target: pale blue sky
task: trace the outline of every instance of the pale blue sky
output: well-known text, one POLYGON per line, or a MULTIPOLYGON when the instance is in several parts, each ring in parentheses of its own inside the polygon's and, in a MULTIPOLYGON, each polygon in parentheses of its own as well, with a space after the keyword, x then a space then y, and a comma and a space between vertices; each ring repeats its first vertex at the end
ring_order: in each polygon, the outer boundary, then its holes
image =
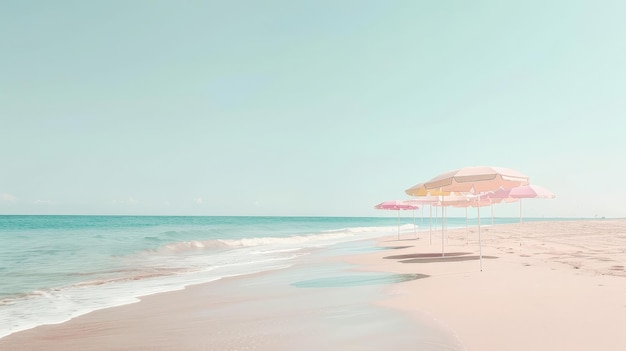
MULTIPOLYGON (((3 1, 0 6, 0 214, 322 215, 339 216, 386 215, 371 208, 380 201, 405 198, 404 189, 440 173, 465 166, 492 165, 517 169, 557 194, 557 200, 526 200, 525 216, 626 217, 625 157, 626 67, 626 3, 619 1, 275 1, 3 1)), ((496 215, 516 216, 517 205, 496 208, 496 215)))

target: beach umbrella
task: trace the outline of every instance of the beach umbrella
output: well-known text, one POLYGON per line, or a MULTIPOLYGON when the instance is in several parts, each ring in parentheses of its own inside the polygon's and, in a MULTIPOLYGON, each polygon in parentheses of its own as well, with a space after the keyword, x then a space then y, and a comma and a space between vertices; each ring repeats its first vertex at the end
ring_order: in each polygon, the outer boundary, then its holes
POLYGON ((548 190, 540 186, 536 185, 527 185, 523 186, 517 187, 510 189, 509 197, 515 199, 519 199, 520 217, 520 223, 522 223, 522 199, 527 198, 545 198, 543 199, 552 198, 556 198, 555 194, 548 190))
POLYGON ((394 201, 386 201, 378 204, 373 208, 383 210, 396 210, 398 213, 398 241, 400 237, 400 230, 399 215, 401 210, 415 210, 419 208, 417 205, 411 204, 404 201, 392 200, 394 201))
MULTIPOLYGON (((474 197, 475 198, 470 198, 466 201, 458 201, 449 205, 453 207, 465 208, 466 230, 467 240, 469 243, 468 220, 468 211, 467 211, 469 207, 476 207, 478 212, 480 211, 480 207, 491 206, 496 203, 502 200, 500 199, 485 199, 474 197)), ((493 222, 493 211, 492 213, 492 224, 493 222)))
MULTIPOLYGON (((410 188, 405 190, 405 194, 416 197, 420 200, 415 201, 423 201, 427 202, 430 206, 432 211, 432 206, 442 200, 442 196, 450 196, 452 192, 448 191, 443 191, 439 189, 426 189, 423 182, 415 185, 410 188)), ((432 217, 432 212, 430 216, 432 217)))
MULTIPOLYGON (((474 194, 479 194, 500 189, 506 189, 529 184, 529 177, 517 171, 508 168, 485 166, 479 166, 475 167, 465 167, 438 175, 422 185, 425 191, 430 191, 435 190, 443 192, 466 192, 474 194)), ((478 211, 478 225, 479 247, 480 269, 482 272, 482 246, 480 224, 480 211, 478 211)))
MULTIPOLYGON (((547 189, 537 185, 524 185, 522 186, 516 187, 509 189, 500 189, 496 191, 485 194, 484 197, 492 199, 500 199, 506 201, 519 201, 519 223, 522 224, 522 199, 527 198, 555 198, 555 194, 547 189)), ((522 244, 522 234, 520 229, 519 237, 520 247, 522 244)))
MULTIPOLYGON (((429 195, 418 197, 418 199, 429 199, 427 200, 421 200, 423 201, 429 201, 431 206, 441 207, 442 209, 441 215, 442 223, 441 221, 442 241, 442 256, 445 256, 445 243, 444 243, 446 227, 445 208, 449 203, 453 203, 467 200, 467 194, 462 193, 446 192, 438 192, 442 195, 436 196, 429 195)), ((420 201, 420 200, 409 200, 412 201, 420 201)), ((429 242, 432 243, 432 237, 429 242)))
POLYGON ((507 189, 500 189, 494 192, 487 193, 482 197, 490 199, 501 199, 505 201, 519 201, 520 205, 520 223, 522 223, 522 199, 527 198, 535 198, 548 199, 556 197, 554 193, 543 187, 536 185, 525 185, 507 189))
POLYGON ((421 196, 417 198, 413 199, 405 200, 404 202, 412 205, 421 206, 422 210, 421 219, 420 232, 422 231, 423 225, 424 213, 423 215, 424 206, 429 205, 429 243, 432 244, 432 204, 439 202, 439 197, 435 196, 425 195, 427 196, 421 196))
POLYGON ((481 166, 477 167, 466 167, 441 174, 424 183, 423 186, 426 191, 431 191, 435 190, 443 192, 467 192, 475 194, 491 191, 495 191, 501 188, 506 189, 529 184, 529 177, 515 170, 499 167, 494 167, 481 166))
MULTIPOLYGON (((410 188, 405 190, 406 194, 417 197, 421 199, 428 199, 430 210, 430 218, 431 222, 430 225, 429 238, 431 244, 432 242, 432 205, 440 201, 442 196, 448 196, 452 193, 449 191, 443 191, 439 189, 427 189, 424 185, 424 183, 420 183, 415 185, 410 188), (435 200, 429 200, 433 198, 435 200)), ((442 220, 442 232, 443 230, 443 218, 442 220)), ((442 254, 443 256, 443 249, 442 254)))

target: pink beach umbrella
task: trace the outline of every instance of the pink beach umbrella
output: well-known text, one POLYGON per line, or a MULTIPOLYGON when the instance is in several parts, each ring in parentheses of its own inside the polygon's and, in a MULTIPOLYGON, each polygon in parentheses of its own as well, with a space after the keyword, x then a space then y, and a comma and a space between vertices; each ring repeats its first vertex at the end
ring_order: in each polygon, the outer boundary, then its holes
POLYGON ((419 208, 417 205, 412 204, 402 201, 392 200, 394 201, 387 201, 380 203, 374 207, 375 209, 388 210, 394 210, 398 211, 398 241, 400 238, 400 230, 399 215, 401 210, 415 210, 419 208))
MULTIPOLYGON (((546 199, 551 198, 556 198, 555 194, 543 187, 536 185, 525 185, 509 189, 500 189, 494 192, 485 194, 485 197, 493 199, 501 199, 505 201, 519 201, 519 210, 520 226, 522 223, 522 199, 527 198, 542 198, 546 199)), ((521 230, 519 240, 521 246, 522 244, 521 230)))
POLYGON ((515 201, 519 200, 520 206, 520 223, 522 223, 522 199, 527 198, 535 198, 550 199, 556 197, 554 193, 543 187, 536 185, 524 185, 522 186, 516 187, 509 189, 500 189, 494 192, 486 194, 482 197, 492 199, 502 199, 505 201, 515 201))

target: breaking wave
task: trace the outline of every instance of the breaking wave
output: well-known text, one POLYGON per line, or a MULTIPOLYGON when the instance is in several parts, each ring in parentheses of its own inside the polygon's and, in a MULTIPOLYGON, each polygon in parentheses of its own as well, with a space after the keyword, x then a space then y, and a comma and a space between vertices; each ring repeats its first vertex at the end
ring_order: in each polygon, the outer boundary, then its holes
POLYGON ((170 243, 164 245, 152 251, 160 253, 180 253, 203 250, 220 250, 264 246, 271 246, 280 249, 296 245, 303 246, 322 246, 331 245, 339 242, 363 239, 367 239, 369 235, 361 235, 367 233, 380 235, 386 228, 376 227, 359 227, 334 230, 329 230, 317 234, 301 235, 297 235, 285 237, 256 237, 236 239, 220 239, 198 240, 185 241, 170 243))

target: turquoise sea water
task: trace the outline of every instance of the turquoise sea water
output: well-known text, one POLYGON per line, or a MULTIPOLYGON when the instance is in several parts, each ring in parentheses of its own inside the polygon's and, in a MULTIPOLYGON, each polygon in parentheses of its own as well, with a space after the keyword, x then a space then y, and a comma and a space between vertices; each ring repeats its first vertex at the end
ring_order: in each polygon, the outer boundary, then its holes
MULTIPOLYGON (((188 285, 213 281, 224 277, 287 268, 297 263, 299 259, 314 252, 336 250, 338 254, 345 253, 345 243, 393 234, 398 231, 398 220, 392 217, 375 218, 301 217, 209 217, 53 216, 0 216, 0 327, 0 337, 39 325, 62 322, 90 311, 135 302, 139 296, 181 289, 188 285)), ((315 286, 342 285, 341 279, 301 281, 302 286, 315 286)), ((413 218, 402 217, 399 224, 403 235, 414 235, 413 218)), ((452 218, 448 220, 448 227, 465 227, 465 218, 452 218)), ((392 283, 385 277, 376 277, 367 281, 392 283)), ((345 285, 364 284, 359 279, 347 279, 345 285)), ((494 223, 510 223, 518 220, 497 218, 494 223)), ((423 223, 419 217, 415 223, 428 225, 428 218, 423 223)))

